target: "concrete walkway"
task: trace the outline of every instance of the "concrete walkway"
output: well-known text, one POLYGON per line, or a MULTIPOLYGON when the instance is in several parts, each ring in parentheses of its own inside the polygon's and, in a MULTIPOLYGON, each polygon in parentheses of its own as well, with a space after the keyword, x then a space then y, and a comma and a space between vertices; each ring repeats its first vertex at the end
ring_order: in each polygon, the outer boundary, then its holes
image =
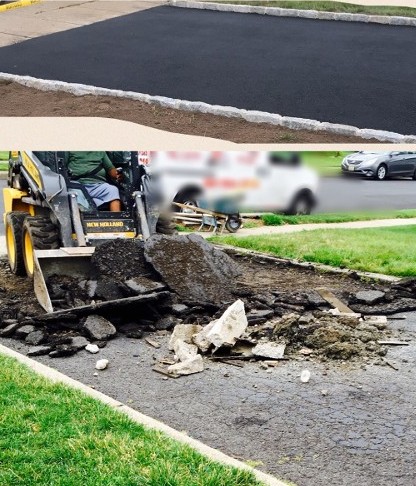
MULTIPOLYGON (((237 237, 256 236, 262 236, 278 234, 284 234, 323 229, 358 229, 384 227, 404 226, 411 225, 416 225, 416 218, 411 218, 407 219, 393 219, 377 220, 361 221, 340 223, 304 224, 294 225, 272 226, 265 226, 254 228, 243 228, 233 235, 237 237)), ((200 235, 207 238, 213 235, 212 232, 199 232, 200 235)), ((228 231, 224 231, 223 236, 229 235, 228 231)))
POLYGON ((161 0, 82 0, 76 1, 44 0, 39 3, 30 6, 19 8, 0 13, 0 47, 18 43, 30 39, 83 26, 162 5, 167 2, 161 0))

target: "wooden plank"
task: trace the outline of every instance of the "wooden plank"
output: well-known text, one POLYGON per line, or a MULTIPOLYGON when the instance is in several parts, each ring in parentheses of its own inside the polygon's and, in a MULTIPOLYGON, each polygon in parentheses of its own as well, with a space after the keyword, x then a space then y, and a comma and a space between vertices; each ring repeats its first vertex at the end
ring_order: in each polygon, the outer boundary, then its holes
POLYGON ((154 348, 158 349, 159 347, 160 349, 160 343, 156 341, 146 337, 145 340, 148 344, 154 348))
POLYGON ((160 366, 156 365, 152 367, 152 370, 158 373, 168 377, 171 378, 179 378, 180 375, 176 374, 170 373, 164 368, 160 366))
POLYGON ((352 314, 356 313, 352 310, 345 304, 334 295, 331 291, 326 288, 316 288, 315 290, 320 294, 322 298, 332 305, 333 307, 337 308, 340 312, 345 313, 354 313, 352 314))
POLYGON ((138 296, 124 298, 115 300, 105 301, 93 304, 70 308, 49 313, 36 317, 44 321, 51 321, 65 315, 70 314, 81 316, 104 311, 109 311, 127 306, 144 305, 164 299, 168 298, 171 292, 163 291, 161 292, 154 292, 138 296))

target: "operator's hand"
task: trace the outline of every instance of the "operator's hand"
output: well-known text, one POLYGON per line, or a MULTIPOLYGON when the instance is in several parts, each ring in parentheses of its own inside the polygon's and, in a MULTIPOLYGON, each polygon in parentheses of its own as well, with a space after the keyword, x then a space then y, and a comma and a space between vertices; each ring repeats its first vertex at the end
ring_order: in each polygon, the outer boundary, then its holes
POLYGON ((118 172, 116 168, 111 168, 108 172, 108 173, 110 177, 118 182, 121 182, 123 178, 123 174, 118 172))

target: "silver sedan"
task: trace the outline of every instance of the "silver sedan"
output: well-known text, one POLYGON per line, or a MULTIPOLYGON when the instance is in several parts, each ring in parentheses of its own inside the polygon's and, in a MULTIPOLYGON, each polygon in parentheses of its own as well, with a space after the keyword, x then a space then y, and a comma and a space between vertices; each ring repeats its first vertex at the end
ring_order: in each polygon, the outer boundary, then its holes
POLYGON ((401 151, 383 152, 368 152, 364 151, 351 154, 345 157, 342 163, 341 169, 344 174, 359 175, 380 180, 384 180, 391 177, 411 177, 416 181, 416 152, 401 151))

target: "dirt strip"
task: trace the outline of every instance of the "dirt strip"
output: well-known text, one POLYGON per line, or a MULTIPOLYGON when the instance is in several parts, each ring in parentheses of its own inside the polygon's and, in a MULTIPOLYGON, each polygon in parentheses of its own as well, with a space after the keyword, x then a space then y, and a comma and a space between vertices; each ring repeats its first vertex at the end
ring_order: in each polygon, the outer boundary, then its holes
POLYGON ((76 96, 63 92, 46 92, 27 87, 11 82, 0 82, 0 116, 93 117, 113 118, 131 122, 171 132, 209 137, 241 143, 380 143, 374 139, 369 140, 356 137, 339 135, 320 131, 294 130, 274 125, 252 123, 242 120, 220 116, 169 109, 142 102, 103 96, 76 96))

